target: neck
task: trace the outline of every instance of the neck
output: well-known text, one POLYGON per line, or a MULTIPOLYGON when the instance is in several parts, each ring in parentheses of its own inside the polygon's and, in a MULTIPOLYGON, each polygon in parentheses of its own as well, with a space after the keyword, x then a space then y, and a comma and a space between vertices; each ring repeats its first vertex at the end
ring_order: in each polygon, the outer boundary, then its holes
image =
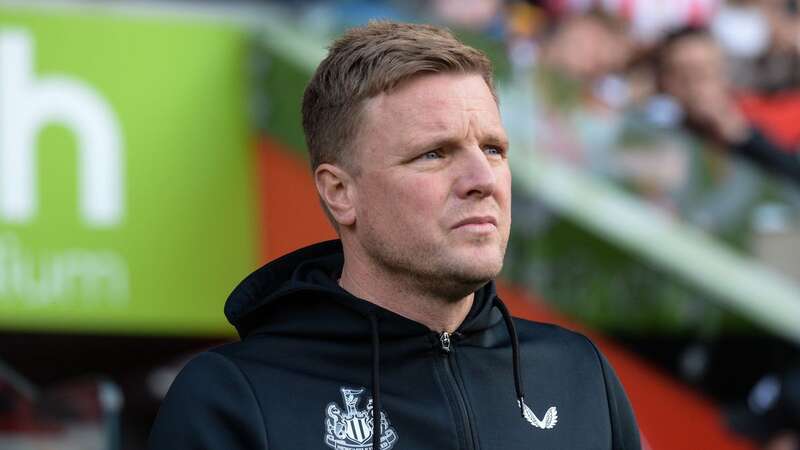
POLYGON ((460 298, 441 298, 410 280, 401 279, 391 274, 382 273, 376 265, 364 264, 362 260, 352 255, 349 259, 345 253, 345 260, 339 284, 344 289, 356 296, 397 314, 425 325, 431 330, 437 332, 454 332, 464 320, 472 307, 474 299, 474 292, 460 298))

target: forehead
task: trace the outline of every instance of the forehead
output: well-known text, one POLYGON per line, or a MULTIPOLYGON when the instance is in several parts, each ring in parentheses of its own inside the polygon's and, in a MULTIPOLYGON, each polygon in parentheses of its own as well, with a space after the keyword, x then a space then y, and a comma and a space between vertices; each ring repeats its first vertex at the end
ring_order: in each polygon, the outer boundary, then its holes
POLYGON ((405 81, 392 90, 370 99, 365 103, 362 120, 362 135, 368 138, 377 136, 385 142, 400 140, 411 143, 423 140, 427 137, 450 133, 469 135, 492 135, 505 138, 496 101, 488 86, 479 74, 434 74, 419 76, 405 81))
POLYGON ((722 57, 722 53, 714 40, 710 36, 702 35, 688 36, 673 43, 667 52, 667 61, 673 64, 679 64, 692 61, 701 60, 717 59, 722 57))

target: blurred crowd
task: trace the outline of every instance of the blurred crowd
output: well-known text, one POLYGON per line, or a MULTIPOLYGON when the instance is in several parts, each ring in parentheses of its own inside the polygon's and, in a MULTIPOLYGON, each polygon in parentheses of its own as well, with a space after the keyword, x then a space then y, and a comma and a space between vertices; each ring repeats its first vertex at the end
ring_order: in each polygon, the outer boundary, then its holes
MULTIPOLYGON (((532 68, 536 111, 531 125, 535 130, 536 149, 619 183, 646 200, 742 247, 753 245, 752 234, 797 229, 800 177, 800 14, 795 0, 703 1, 562 1, 511 3, 506 34, 512 65, 532 68)), ((774 262, 792 276, 795 269, 778 255, 774 262)))

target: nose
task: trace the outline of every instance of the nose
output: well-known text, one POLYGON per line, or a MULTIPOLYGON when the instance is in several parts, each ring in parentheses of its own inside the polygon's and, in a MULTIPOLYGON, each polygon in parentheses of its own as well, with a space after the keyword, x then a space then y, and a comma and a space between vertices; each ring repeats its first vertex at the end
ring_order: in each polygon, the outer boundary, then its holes
POLYGON ((496 187, 497 179, 494 167, 484 151, 478 147, 463 151, 458 166, 457 179, 455 184, 455 188, 458 196, 462 198, 474 197, 481 198, 492 195, 496 187))

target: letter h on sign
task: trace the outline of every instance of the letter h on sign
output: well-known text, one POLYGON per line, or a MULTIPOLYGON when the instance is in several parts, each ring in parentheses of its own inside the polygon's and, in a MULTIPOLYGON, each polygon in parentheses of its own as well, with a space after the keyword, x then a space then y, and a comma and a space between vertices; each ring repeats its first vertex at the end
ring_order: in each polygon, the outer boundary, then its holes
POLYGON ((100 228, 113 226, 119 223, 123 214, 123 159, 119 126, 114 112, 102 96, 88 85, 75 79, 60 75, 51 75, 35 79, 33 63, 32 37, 24 31, 17 29, 0 30, 0 220, 12 223, 24 223, 30 221, 36 213, 38 206, 36 172, 36 138, 41 128, 48 123, 61 123, 74 132, 78 138, 78 185, 80 214, 87 225, 100 228))

